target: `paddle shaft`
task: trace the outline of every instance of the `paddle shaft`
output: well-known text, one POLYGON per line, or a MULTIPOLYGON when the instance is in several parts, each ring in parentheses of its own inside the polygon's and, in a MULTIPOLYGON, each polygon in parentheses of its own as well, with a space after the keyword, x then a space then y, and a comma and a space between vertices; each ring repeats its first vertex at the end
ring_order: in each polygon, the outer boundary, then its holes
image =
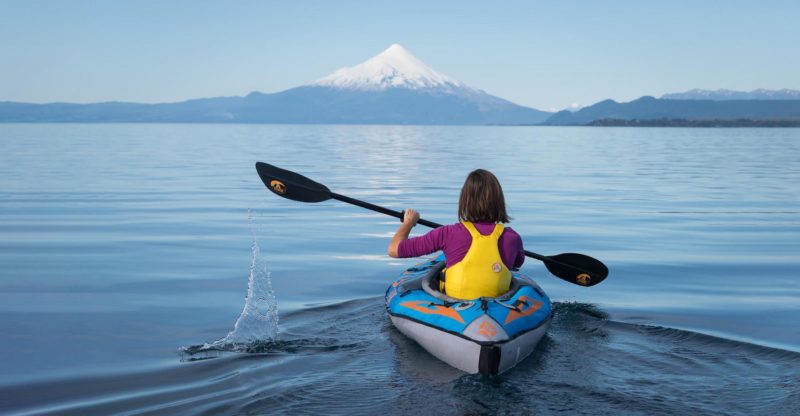
MULTIPOLYGON (((404 212, 393 210, 343 195, 332 192, 330 192, 331 198, 347 203, 358 206, 400 219, 402 221, 404 217, 404 212)), ((588 271, 570 264, 566 264, 546 256, 544 256, 524 249, 524 254, 529 257, 545 262, 550 262, 585 273, 592 273, 588 271)), ((437 228, 443 225, 420 218, 418 221, 419 224, 432 228, 437 228)))
MULTIPOLYGON (((330 192, 331 198, 378 212, 400 219, 402 221, 404 217, 404 212, 393 210, 356 199, 332 192, 330 192)), ((440 224, 423 219, 419 219, 417 223, 432 228, 437 228, 443 226, 440 224)))

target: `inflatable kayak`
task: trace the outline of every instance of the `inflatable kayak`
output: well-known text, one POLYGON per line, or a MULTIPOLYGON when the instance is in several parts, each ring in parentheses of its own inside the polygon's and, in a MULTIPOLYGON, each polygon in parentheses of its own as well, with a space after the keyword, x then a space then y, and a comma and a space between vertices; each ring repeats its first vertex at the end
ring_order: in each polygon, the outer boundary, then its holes
POLYGON ((532 352, 547 330, 552 316, 552 306, 550 300, 541 288, 531 279, 517 272, 513 272, 510 290, 499 297, 464 300, 449 297, 439 291, 439 280, 445 267, 445 256, 441 255, 434 259, 417 265, 403 272, 389 287, 385 296, 387 311, 394 326, 405 335, 414 340, 430 353, 446 363, 465 372, 492 375, 501 373, 515 366, 532 352))

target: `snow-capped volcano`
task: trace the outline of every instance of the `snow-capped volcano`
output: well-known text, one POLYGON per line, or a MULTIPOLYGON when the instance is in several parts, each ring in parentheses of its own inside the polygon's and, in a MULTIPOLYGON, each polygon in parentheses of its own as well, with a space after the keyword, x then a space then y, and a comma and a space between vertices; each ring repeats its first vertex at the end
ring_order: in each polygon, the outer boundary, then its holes
POLYGON ((393 44, 381 53, 358 65, 340 69, 333 73, 314 82, 309 85, 350 89, 367 90, 382 90, 392 88, 425 89, 431 88, 442 89, 467 89, 466 85, 441 73, 436 71, 417 58, 401 45, 393 44))
POLYGON ((543 121, 552 114, 522 106, 465 85, 432 69, 400 45, 394 44, 378 55, 356 66, 341 69, 312 83, 273 93, 253 92, 244 97, 222 97, 163 104, 105 103, 82 105, 66 104, 36 105, 0 102, 0 121, 77 121, 92 122, 115 121, 257 123, 334 124, 431 124, 454 125, 517 124, 535 124, 543 121))

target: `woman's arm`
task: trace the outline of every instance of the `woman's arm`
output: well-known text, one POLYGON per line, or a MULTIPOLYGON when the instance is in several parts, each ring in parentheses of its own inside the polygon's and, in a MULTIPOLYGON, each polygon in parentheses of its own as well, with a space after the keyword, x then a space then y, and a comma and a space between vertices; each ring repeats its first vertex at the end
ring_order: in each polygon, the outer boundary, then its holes
POLYGON ((519 269, 523 264, 525 260, 525 256, 522 239, 518 233, 510 227, 507 227, 504 231, 499 240, 500 252, 504 262, 509 269, 519 269))
POLYGON ((390 242, 386 253, 391 257, 398 258, 398 247, 402 241, 407 240, 411 230, 416 224, 420 217, 419 213, 412 209, 406 209, 404 215, 403 222, 398 229, 390 242))

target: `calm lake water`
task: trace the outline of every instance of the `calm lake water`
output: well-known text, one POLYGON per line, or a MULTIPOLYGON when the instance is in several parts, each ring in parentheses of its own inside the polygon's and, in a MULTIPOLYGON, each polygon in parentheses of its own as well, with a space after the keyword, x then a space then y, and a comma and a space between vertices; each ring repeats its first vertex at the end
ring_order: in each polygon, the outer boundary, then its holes
POLYGON ((384 413, 495 414, 499 413, 674 414, 799 414, 800 405, 800 129, 737 129, 365 126, 67 124, 0 124, 0 414, 167 414, 384 413), (384 252, 397 220, 334 201, 308 205, 279 198, 265 190, 253 167, 259 160, 301 173, 339 193, 396 209, 414 207, 428 220, 454 223, 458 192, 468 171, 479 167, 492 170, 503 184, 513 223, 529 250, 544 254, 581 252, 605 261, 611 272, 606 282, 591 288, 575 287, 549 275, 541 263, 529 258, 523 268, 556 301, 553 326, 534 354, 515 369, 497 377, 468 376, 441 363, 394 329, 384 311, 382 296, 391 278, 419 260, 390 260, 384 252), (219 339, 250 342, 249 352, 195 351, 219 339))

